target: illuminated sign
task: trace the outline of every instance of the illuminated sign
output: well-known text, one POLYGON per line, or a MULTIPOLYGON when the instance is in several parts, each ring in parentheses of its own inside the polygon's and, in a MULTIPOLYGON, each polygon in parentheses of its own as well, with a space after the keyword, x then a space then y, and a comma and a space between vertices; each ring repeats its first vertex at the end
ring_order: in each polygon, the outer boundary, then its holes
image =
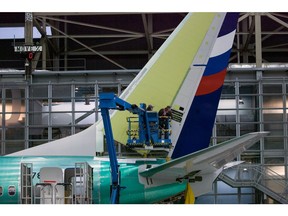
POLYGON ((14 51, 17 52, 41 52, 42 50, 42 46, 14 46, 14 51))

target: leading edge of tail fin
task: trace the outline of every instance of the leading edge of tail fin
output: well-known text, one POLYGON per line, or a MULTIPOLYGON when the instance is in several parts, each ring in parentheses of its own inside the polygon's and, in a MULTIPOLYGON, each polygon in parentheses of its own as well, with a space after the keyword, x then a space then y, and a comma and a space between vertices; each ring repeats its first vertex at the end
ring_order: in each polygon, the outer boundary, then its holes
MULTIPOLYGON (((209 145, 217 110, 225 77, 229 59, 234 39, 239 15, 238 13, 226 13, 224 17, 223 21, 213 48, 210 55, 207 65, 195 64, 193 66, 194 68, 201 67, 205 68, 204 73, 197 90, 195 97, 188 107, 184 111, 174 109, 174 114, 181 117, 181 122, 172 122, 172 126, 174 135, 172 138, 173 149, 169 155, 172 159, 181 157, 185 155, 189 154, 208 147, 209 145)), ((172 107, 176 105, 179 107, 176 97, 172 107)))

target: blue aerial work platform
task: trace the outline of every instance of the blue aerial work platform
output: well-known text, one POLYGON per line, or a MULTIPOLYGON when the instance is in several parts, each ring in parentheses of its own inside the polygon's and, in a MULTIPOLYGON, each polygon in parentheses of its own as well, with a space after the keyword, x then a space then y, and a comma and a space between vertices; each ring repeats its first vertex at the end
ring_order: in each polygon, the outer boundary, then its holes
POLYGON ((113 93, 101 93, 99 96, 99 108, 101 109, 101 113, 103 121, 110 162, 112 183, 111 188, 111 203, 119 203, 120 185, 120 178, 119 167, 116 153, 114 143, 113 133, 109 113, 109 109, 114 109, 122 111, 126 110, 138 116, 128 118, 128 128, 127 132, 128 136, 127 145, 132 148, 135 147, 142 147, 150 149, 154 147, 170 148, 171 144, 169 124, 170 119, 168 118, 165 119, 166 123, 164 128, 159 129, 159 118, 157 112, 146 111, 146 104, 140 104, 140 107, 134 104, 131 104, 123 100, 118 97, 113 93))
POLYGON ((128 147, 138 149, 158 149, 156 150, 162 149, 166 149, 171 147, 170 131, 170 118, 165 116, 158 116, 158 113, 153 111, 146 111, 146 104, 140 104, 141 110, 137 116, 132 116, 127 118, 128 125, 127 134, 128 135, 127 144, 128 147), (159 124, 160 118, 165 123, 165 127, 159 124))

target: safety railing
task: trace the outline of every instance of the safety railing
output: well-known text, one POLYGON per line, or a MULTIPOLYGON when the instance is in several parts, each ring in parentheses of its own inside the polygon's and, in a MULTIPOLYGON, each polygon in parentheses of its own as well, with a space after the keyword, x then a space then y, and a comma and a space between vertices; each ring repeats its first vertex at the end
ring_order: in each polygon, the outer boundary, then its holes
POLYGON ((233 187, 254 187, 261 191, 267 195, 281 203, 288 203, 288 185, 285 178, 272 170, 266 166, 262 165, 241 164, 237 166, 223 170, 223 172, 219 175, 219 179, 220 179, 229 185, 233 187))

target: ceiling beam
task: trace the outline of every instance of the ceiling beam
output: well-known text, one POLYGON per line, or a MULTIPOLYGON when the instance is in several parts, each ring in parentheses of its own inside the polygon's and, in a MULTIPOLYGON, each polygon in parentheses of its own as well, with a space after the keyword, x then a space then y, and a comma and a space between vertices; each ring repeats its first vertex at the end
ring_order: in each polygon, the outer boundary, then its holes
MULTIPOLYGON (((147 44, 148 53, 152 53, 152 47, 153 47, 151 38, 150 34, 151 34, 149 27, 151 25, 150 23, 148 24, 147 18, 145 14, 143 14, 141 15, 144 29, 145 35, 146 40, 147 44)), ((150 59, 150 56, 149 57, 150 59)))
POLYGON ((126 68, 109 58, 96 51, 85 44, 74 38, 68 35, 59 29, 50 24, 51 28, 53 28, 53 29, 61 34, 65 35, 67 37, 77 43, 89 50, 97 55, 98 55, 105 59, 111 63, 123 69, 127 69, 126 68))
POLYGON ((52 17, 48 16, 37 16, 41 18, 46 18, 47 20, 51 20, 60 22, 72 24, 77 25, 88 27, 94 28, 107 30, 115 32, 119 32, 124 33, 138 35, 142 33, 130 31, 116 28, 109 27, 103 26, 92 24, 86 23, 75 21, 68 20, 57 18, 52 17))
POLYGON ((280 19, 270 13, 266 13, 265 15, 279 24, 280 24, 286 28, 288 28, 288 23, 287 23, 280 19))

